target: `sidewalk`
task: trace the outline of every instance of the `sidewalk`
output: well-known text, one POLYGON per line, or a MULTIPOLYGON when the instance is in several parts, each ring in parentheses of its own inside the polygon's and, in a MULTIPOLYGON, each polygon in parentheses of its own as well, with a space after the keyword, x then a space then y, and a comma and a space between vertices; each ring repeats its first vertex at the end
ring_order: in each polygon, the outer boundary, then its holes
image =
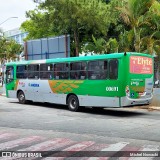
POLYGON ((0 86, 0 96, 6 96, 5 89, 3 86, 0 86))
POLYGON ((159 110, 160 112, 160 106, 149 106, 148 110, 149 109, 154 110, 159 110))
POLYGON ((4 94, 3 93, 3 88, 4 87, 0 86, 0 95, 4 94))

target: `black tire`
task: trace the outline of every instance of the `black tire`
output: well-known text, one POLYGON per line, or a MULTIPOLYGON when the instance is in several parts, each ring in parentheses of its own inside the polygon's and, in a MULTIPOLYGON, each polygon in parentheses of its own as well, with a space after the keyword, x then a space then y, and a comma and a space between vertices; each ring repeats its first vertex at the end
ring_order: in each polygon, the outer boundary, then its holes
POLYGON ((27 102, 25 98, 25 95, 23 91, 20 91, 18 94, 18 99, 20 104, 25 104, 27 102))
POLYGON ((68 107, 70 111, 72 111, 76 112, 80 110, 79 104, 79 100, 78 100, 77 96, 73 95, 70 95, 68 99, 68 107))

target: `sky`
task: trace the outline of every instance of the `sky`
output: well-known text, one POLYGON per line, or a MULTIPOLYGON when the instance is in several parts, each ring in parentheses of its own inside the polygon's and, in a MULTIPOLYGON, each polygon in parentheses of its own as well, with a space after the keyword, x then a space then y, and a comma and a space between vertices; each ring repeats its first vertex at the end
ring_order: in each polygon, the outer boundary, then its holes
POLYGON ((21 25, 26 19, 25 13, 26 11, 35 9, 36 5, 32 0, 0 0, 0 29, 2 29, 4 31, 13 30, 11 29, 19 28, 21 25), (17 18, 10 18, 12 17, 19 17, 17 18))

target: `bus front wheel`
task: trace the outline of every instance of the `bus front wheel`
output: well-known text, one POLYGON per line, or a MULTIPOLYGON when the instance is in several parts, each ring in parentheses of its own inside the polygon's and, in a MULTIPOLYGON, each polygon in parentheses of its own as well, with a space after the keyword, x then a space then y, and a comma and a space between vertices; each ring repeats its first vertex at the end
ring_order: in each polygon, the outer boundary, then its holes
POLYGON ((25 104, 26 102, 25 95, 23 91, 20 91, 18 94, 18 99, 20 104, 25 104))
POLYGON ((75 111, 76 112, 80 110, 79 104, 79 100, 78 100, 77 96, 73 95, 70 95, 68 99, 68 107, 70 111, 75 111))

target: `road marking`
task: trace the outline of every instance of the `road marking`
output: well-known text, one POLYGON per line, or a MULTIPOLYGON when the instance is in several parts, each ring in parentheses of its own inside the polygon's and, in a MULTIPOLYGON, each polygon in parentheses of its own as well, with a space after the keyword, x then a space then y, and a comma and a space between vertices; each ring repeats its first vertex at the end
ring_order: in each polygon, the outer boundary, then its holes
MULTIPOLYGON (((143 151, 141 152, 146 151, 146 154, 148 150, 149 151, 158 152, 160 149, 160 147, 157 145, 145 145, 139 150, 140 152, 143 151)), ((155 158, 156 157, 132 157, 127 160, 151 160, 155 158)))
MULTIPOLYGON (((17 147, 21 148, 18 151, 21 151, 25 153, 25 151, 31 151, 29 152, 36 151, 55 151, 57 152, 53 154, 55 155, 49 155, 52 153, 46 153, 46 155, 51 156, 53 157, 45 157, 42 159, 47 160, 62 160, 68 157, 71 157, 68 159, 85 160, 107 160, 119 151, 127 151, 132 153, 147 151, 152 151, 158 153, 159 149, 160 151, 160 146, 158 145, 147 145, 140 147, 132 147, 128 146, 129 142, 122 142, 111 144, 97 144, 93 141, 88 141, 76 142, 70 139, 64 138, 57 138, 45 141, 43 140, 47 139, 45 137, 35 136, 29 136, 31 137, 22 138, 14 140, 1 143, 0 144, 0 150, 9 152, 8 150, 17 147), (105 155, 109 154, 109 156, 105 157, 100 157, 99 158, 100 154, 105 155), (86 157, 83 155, 88 153, 92 157, 86 157), (27 146, 26 148, 22 148, 25 144, 27 146), (76 157, 72 156, 74 155, 78 157, 76 157)), ((117 159, 122 160, 151 160, 155 158, 156 157, 120 157, 117 159)), ((0 135, 0 139, 6 138, 6 139, 17 135, 10 133, 1 132, 0 135)), ((5 160, 10 160, 17 159, 17 157, 1 157, 0 159, 5 160)), ((33 159, 37 159, 35 158, 30 158, 30 160, 33 159)), ((118 157, 112 157, 116 159, 118 157)))
POLYGON ((67 157, 68 157, 73 154, 76 154, 76 152, 81 151, 90 146, 96 143, 92 141, 83 141, 85 142, 81 142, 77 144, 71 146, 63 150, 62 151, 62 152, 60 153, 58 153, 54 154, 54 157, 50 157, 43 159, 46 160, 62 160, 66 158, 67 157), (63 152, 63 151, 69 151, 67 152, 63 152), (58 157, 61 156, 62 156, 63 154, 63 157, 58 157))
MULTIPOLYGON (((120 142, 118 143, 112 144, 105 148, 100 151, 105 152, 106 151, 107 152, 112 151, 110 152, 115 151, 116 152, 117 150, 117 152, 121 150, 127 145, 130 143, 127 142, 120 142)), ((91 157, 86 160, 106 160, 110 158, 108 157, 91 157)))
POLYGON ((103 149, 103 150, 100 151, 119 151, 125 147, 125 146, 129 144, 129 142, 117 142, 119 143, 112 144, 108 147, 103 149))
POLYGON ((0 135, 0 140, 5 140, 12 137, 15 137, 17 135, 10 133, 4 133, 0 135))
POLYGON ((10 149, 16 147, 20 146, 18 145, 23 145, 32 143, 38 141, 45 139, 39 136, 33 136, 31 137, 30 137, 18 139, 11 141, 5 142, 0 144, 0 150, 10 149))
MULTIPOLYGON (((58 149, 74 143, 76 142, 69 139, 63 138, 55 138, 57 139, 50 140, 40 143, 39 143, 35 145, 30 146, 30 147, 18 150, 19 151, 24 151, 25 154, 25 151, 39 151, 37 152, 42 151, 51 151, 51 150, 53 151, 54 149, 58 149)), ((3 160, 13 160, 18 158, 16 157, 13 157, 9 158, 3 158, 3 160)), ((28 158, 31 160, 35 159, 37 158, 28 158)))
POLYGON ((104 148, 108 147, 109 146, 109 144, 95 144, 91 146, 86 148, 86 149, 83 150, 84 152, 82 152, 82 154, 81 154, 81 152, 78 153, 76 153, 77 157, 72 157, 75 158, 76 160, 87 160, 89 157, 94 157, 96 155, 97 152, 101 151, 104 148), (88 155, 87 156, 86 155, 84 156, 85 151, 88 155), (82 155, 83 154, 83 156, 82 155), (86 157, 85 157, 86 156, 86 157))
MULTIPOLYGON (((128 148, 128 146, 124 148, 120 151, 124 151, 124 153, 127 152, 127 154, 134 153, 137 151, 138 151, 142 148, 140 147, 131 147, 129 146, 128 148)), ((119 157, 119 160, 128 160, 130 158, 128 157, 119 157)))
POLYGON ((61 148, 74 143, 75 142, 69 139, 63 138, 57 138, 55 139, 46 141, 32 146, 24 149, 20 149, 19 151, 47 151, 56 149, 61 148))
POLYGON ((5 133, 7 132, 3 130, 3 132, 1 129, 0 134, 0 135, 5 133))

